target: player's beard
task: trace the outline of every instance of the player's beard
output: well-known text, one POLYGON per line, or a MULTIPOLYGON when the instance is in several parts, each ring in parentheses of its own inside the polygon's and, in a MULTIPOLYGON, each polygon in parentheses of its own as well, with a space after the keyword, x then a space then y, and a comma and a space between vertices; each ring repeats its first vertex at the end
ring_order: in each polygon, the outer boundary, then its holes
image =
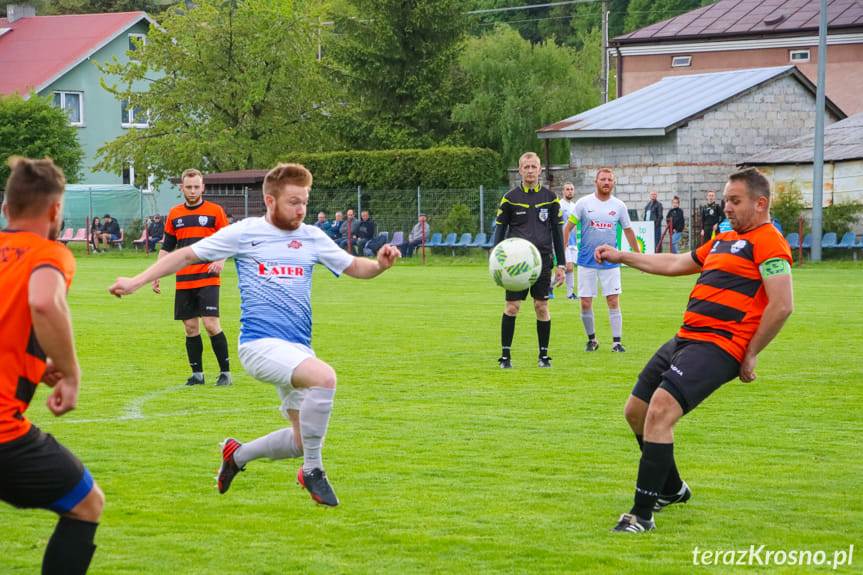
POLYGON ((48 239, 52 241, 56 241, 60 234, 62 224, 62 220, 59 218, 49 230, 48 235, 48 239))
POLYGON ((290 218, 281 213, 278 206, 275 206, 275 208, 269 212, 269 219, 271 224, 280 229, 288 231, 293 231, 299 228, 302 219, 298 220, 290 218))

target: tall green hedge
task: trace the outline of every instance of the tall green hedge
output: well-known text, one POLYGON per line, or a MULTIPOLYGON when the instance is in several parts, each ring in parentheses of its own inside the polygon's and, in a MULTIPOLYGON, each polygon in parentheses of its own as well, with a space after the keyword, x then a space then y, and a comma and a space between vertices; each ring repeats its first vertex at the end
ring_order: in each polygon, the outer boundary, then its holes
POLYGON ((313 173, 315 188, 354 188, 358 186, 371 189, 414 189, 418 186, 425 188, 469 188, 481 186, 495 186, 507 183, 507 173, 500 169, 501 161, 498 153, 488 149, 464 147, 440 147, 442 148, 314 153, 294 153, 281 157, 280 161, 302 163, 313 173))

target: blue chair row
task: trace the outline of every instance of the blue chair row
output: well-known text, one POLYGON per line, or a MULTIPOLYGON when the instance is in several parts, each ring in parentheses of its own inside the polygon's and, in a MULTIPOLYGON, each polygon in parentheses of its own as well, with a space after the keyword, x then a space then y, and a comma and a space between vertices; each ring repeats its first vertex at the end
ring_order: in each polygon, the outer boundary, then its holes
POLYGON ((425 245, 426 247, 431 248, 437 247, 442 248, 450 248, 454 250, 456 248, 479 248, 490 249, 493 245, 493 236, 489 237, 484 233, 478 233, 475 238, 469 233, 463 233, 459 239, 457 233, 450 233, 444 239, 442 233, 434 233, 425 245))
MULTIPOLYGON (((863 237, 860 242, 856 242, 856 233, 850 232, 844 234, 841 241, 837 242, 837 234, 833 232, 824 233, 821 244, 821 248, 840 248, 844 249, 863 248, 863 237)), ((806 233, 801 244, 798 233, 790 233, 786 238, 791 249, 811 249, 812 245, 812 233, 806 233)))

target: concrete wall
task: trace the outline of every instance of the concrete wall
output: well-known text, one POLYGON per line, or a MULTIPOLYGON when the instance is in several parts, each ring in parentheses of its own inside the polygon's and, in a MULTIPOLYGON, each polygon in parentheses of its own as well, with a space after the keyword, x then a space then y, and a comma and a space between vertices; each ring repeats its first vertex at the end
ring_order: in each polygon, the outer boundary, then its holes
MULTIPOLYGON (((795 64, 814 84, 817 78, 817 46, 800 46, 796 48, 775 48, 710 52, 682 52, 677 54, 636 55, 623 57, 622 77, 619 81, 623 95, 636 91, 669 76, 718 72, 763 67, 781 66, 795 64), (810 61, 805 63, 791 62, 789 52, 793 49, 810 49, 810 61), (673 56, 691 56, 691 66, 684 68, 671 68, 673 56)), ((827 50, 826 95, 849 116, 863 111, 863 44, 830 45, 827 50)))

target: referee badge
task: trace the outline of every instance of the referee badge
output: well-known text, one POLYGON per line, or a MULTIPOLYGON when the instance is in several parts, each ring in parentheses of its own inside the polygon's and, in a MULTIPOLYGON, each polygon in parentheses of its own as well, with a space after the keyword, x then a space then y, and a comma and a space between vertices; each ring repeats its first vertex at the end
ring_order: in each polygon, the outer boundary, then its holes
POLYGON ((546 222, 548 219, 549 214, 548 213, 548 208, 543 208, 539 210, 539 220, 542 222, 546 222))

